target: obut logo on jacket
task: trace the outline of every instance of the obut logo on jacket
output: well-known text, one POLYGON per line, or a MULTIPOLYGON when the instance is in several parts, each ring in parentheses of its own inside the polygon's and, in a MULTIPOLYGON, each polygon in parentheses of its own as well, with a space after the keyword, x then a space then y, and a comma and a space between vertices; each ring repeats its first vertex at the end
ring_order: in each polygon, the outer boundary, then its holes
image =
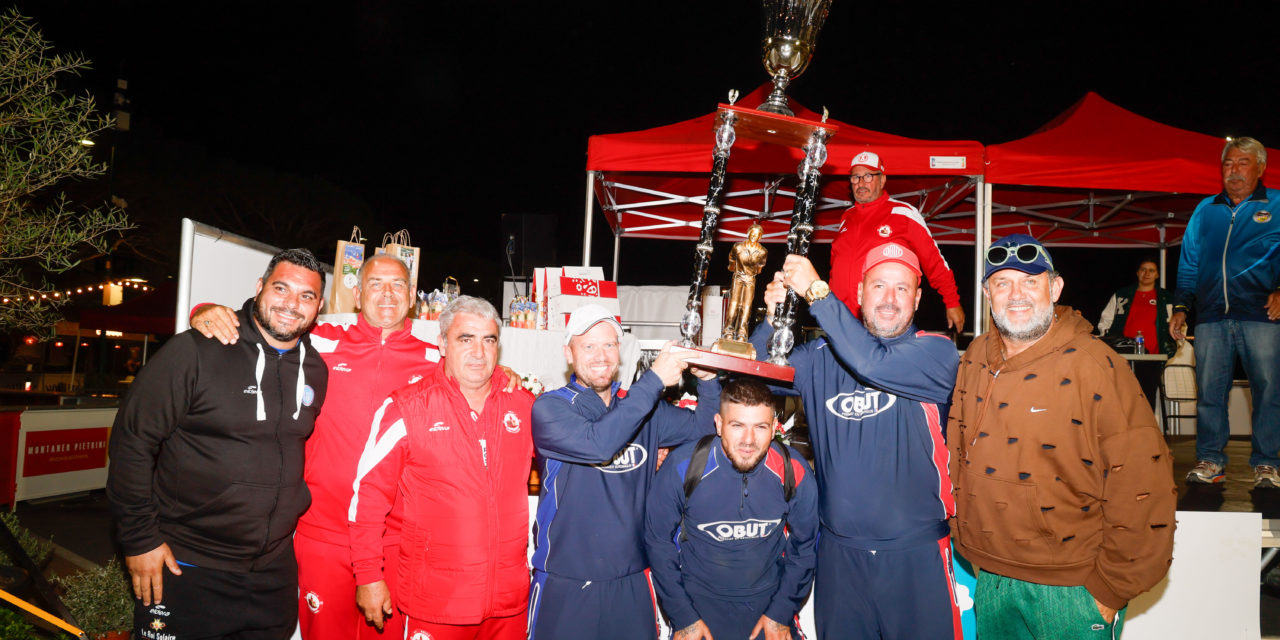
POLYGON ((742 521, 726 521, 706 523, 697 526, 698 530, 702 531, 718 542, 734 541, 739 540, 768 538, 782 520, 778 519, 769 520, 749 519, 742 521))
POLYGON ((618 453, 610 462, 596 466, 600 471, 608 473, 625 473, 641 467, 647 459, 647 452, 644 447, 636 443, 632 443, 618 453))
POLYGON ((850 393, 842 393, 828 399, 825 406, 833 415, 845 419, 859 421, 879 414, 885 411, 895 403, 897 397, 891 394, 875 390, 860 390, 850 393))

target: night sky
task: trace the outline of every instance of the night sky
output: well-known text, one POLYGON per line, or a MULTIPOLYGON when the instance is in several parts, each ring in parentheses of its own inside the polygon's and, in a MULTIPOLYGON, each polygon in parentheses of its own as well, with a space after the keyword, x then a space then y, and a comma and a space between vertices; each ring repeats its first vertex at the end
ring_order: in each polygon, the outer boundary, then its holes
MULTIPOLYGON (((404 226, 438 262, 424 259, 423 285, 432 286, 446 274, 425 271, 426 264, 447 264, 462 281, 481 276, 480 294, 495 290, 505 238, 498 222, 504 212, 557 215, 558 262, 580 259, 587 136, 652 127, 710 112, 731 87, 747 93, 766 79, 758 53, 760 20, 756 2, 707 0, 624 2, 415 2, 376 0, 354 3, 34 0, 16 3, 60 50, 81 51, 95 63, 82 86, 108 105, 116 77, 128 78, 133 130, 118 142, 116 192, 177 239, 177 220, 206 205, 207 186, 161 198, 149 197, 146 174, 171 183, 175 164, 190 174, 216 170, 229 181, 259 181, 259 189, 305 204, 287 189, 319 191, 338 215, 284 215, 312 221, 319 238, 345 238, 352 221, 362 221, 370 239, 404 226)), ((1269 29, 1280 13, 1273 3, 1168 4, 1080 3, 878 3, 835 0, 811 66, 789 91, 799 102, 860 126, 918 138, 962 138, 993 144, 1026 136, 1091 90, 1128 109, 1168 124, 1217 136, 1250 135, 1280 147, 1274 51, 1269 29)), ((623 284, 687 283, 687 268, 663 268, 691 260, 692 245, 626 239, 624 271, 653 273, 653 278, 623 277, 623 284)), ((1067 300, 1096 315, 1106 297, 1069 281, 1067 300)), ((1096 287, 1109 291, 1131 281, 1136 253, 1116 252, 1114 282, 1096 287)), ((595 262, 609 269, 611 236, 597 217, 595 262)), ((947 248, 953 263, 966 261, 969 249, 947 248)))

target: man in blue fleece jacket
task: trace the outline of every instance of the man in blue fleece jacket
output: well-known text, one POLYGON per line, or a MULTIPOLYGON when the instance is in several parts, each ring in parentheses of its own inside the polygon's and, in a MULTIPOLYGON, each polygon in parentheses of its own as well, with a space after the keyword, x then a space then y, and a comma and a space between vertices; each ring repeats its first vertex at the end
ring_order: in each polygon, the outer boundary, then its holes
POLYGON ((577 309, 567 322, 565 356, 574 373, 567 385, 539 396, 532 408, 532 434, 539 461, 541 493, 536 515, 534 569, 529 602, 530 640, 556 640, 561 638, 656 639, 658 619, 643 541, 645 498, 656 471, 654 457, 659 447, 673 447, 714 432, 713 418, 718 407, 719 387, 713 372, 694 372, 700 377, 697 412, 679 408, 661 399, 662 390, 677 383, 693 352, 673 353, 667 344, 651 367, 625 392, 616 381, 622 329, 612 313, 597 304, 577 309))
POLYGON ((818 521, 816 483, 800 452, 772 442, 776 420, 772 394, 764 383, 747 377, 725 382, 715 422, 718 436, 681 446, 667 457, 647 500, 645 541, 659 598, 680 640, 711 638, 756 638, 780 640, 795 633, 795 619, 807 597, 813 579, 818 521))
MULTIPOLYGON (((947 518, 955 514, 943 428, 959 360, 955 345, 943 336, 916 330, 912 320, 920 298, 920 264, 914 253, 904 245, 889 241, 869 251, 858 293, 864 318, 860 323, 830 291, 806 258, 791 254, 765 292, 768 309, 781 302, 788 287, 804 295, 827 337, 795 347, 789 358, 796 371, 794 388, 802 397, 813 444, 822 528, 818 546, 819 565, 814 590, 815 622, 819 638, 961 638, 959 612, 955 602, 947 518)), ((763 353, 772 328, 763 322, 751 336, 758 353, 763 353)))

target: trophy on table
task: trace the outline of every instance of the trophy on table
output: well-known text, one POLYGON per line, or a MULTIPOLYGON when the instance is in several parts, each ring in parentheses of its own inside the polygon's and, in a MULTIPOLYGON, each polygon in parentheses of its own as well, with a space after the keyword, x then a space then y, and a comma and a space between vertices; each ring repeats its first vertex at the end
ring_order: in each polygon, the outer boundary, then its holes
MULTIPOLYGON (((788 253, 807 255, 813 229, 812 220, 819 190, 820 170, 827 157, 826 143, 838 130, 824 121, 818 122, 796 118, 787 105, 785 86, 806 68, 832 0, 763 0, 764 18, 763 50, 765 67, 773 77, 775 90, 757 110, 735 106, 737 91, 730 91, 729 104, 718 105, 712 173, 705 202, 699 242, 696 246, 693 275, 686 311, 681 320, 682 347, 693 348, 701 326, 701 297, 724 196, 728 158, 738 135, 762 141, 802 149, 805 154, 797 170, 799 182, 787 240, 788 253)), ((745 316, 749 315, 751 299, 742 310, 738 279, 743 259, 737 255, 744 242, 734 245, 735 280, 725 332, 710 351, 703 351, 691 364, 788 381, 795 379, 786 357, 795 343, 791 329, 799 297, 792 290, 774 312, 774 333, 769 343, 769 362, 754 361, 755 349, 745 342, 745 316)), ((748 242, 757 244, 760 235, 758 223, 748 232, 748 242)), ((754 282, 745 296, 754 297, 754 282)))

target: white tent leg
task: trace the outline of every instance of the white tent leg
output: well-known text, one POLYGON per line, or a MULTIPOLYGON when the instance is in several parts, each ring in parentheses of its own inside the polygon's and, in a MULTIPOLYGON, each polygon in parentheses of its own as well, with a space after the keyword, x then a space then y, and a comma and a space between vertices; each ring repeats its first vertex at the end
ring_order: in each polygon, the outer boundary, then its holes
POLYGON ((974 232, 975 238, 974 269, 974 302, 971 315, 974 337, 983 334, 984 323, 986 316, 984 312, 984 298, 982 290, 982 277, 985 265, 985 251, 990 242, 991 198, 991 186, 980 176, 975 189, 975 227, 974 232))
POLYGON ((594 171, 587 171, 587 183, 584 213, 584 227, 583 250, 582 266, 589 266, 591 259, 592 226, 594 197, 594 171))
POLYGON ((614 240, 614 245, 612 275, 612 281, 616 283, 618 281, 618 277, 620 249, 620 245, 621 233, 616 233, 614 240))

